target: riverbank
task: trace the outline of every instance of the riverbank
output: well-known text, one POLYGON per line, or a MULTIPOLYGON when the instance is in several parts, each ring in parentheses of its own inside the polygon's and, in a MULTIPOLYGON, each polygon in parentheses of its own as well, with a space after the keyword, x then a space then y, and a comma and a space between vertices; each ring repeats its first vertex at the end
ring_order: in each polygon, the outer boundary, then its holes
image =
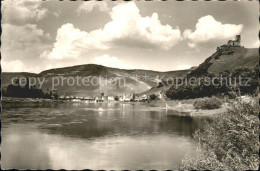
POLYGON ((9 97, 2 97, 1 102, 4 103, 32 103, 47 102, 65 102, 62 100, 56 100, 48 99, 32 98, 25 98, 9 97))
POLYGON ((228 107, 228 102, 226 102, 223 98, 223 103, 220 108, 216 109, 207 110, 203 109, 195 109, 193 105, 193 103, 198 99, 187 99, 183 100, 179 100, 169 101, 164 100, 152 101, 148 103, 155 107, 159 107, 163 108, 167 111, 167 115, 172 116, 170 115, 186 116, 190 116, 194 117, 199 116, 212 116, 221 114, 227 111, 228 107))

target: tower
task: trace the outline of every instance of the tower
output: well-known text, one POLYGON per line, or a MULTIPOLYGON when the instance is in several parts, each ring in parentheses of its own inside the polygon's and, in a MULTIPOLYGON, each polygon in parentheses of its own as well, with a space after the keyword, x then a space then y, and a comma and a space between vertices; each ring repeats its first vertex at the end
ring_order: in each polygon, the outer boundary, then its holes
POLYGON ((240 46, 241 38, 241 36, 240 35, 236 35, 235 43, 236 41, 235 46, 240 46))

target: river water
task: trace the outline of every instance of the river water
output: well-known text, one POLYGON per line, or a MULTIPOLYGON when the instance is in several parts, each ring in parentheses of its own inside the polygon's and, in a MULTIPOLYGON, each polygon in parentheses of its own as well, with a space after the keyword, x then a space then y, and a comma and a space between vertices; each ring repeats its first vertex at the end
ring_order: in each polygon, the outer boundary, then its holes
POLYGON ((167 116, 165 109, 153 107, 148 104, 134 103, 136 104, 108 103, 97 104, 91 103, 16 103, 14 104, 4 104, 2 109, 3 111, 1 118, 2 122, 2 142, 1 146, 2 168, 37 169, 118 169, 175 169, 181 166, 181 161, 186 154, 195 155, 197 145, 191 136, 203 121, 203 119, 178 116, 167 116))

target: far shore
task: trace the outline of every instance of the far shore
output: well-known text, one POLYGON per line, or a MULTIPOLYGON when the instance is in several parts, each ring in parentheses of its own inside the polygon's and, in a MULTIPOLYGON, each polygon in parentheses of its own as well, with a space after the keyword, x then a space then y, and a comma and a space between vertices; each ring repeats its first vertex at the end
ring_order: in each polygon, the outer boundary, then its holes
POLYGON ((18 102, 25 103, 31 103, 46 102, 61 102, 64 100, 54 100, 50 99, 34 98, 26 98, 10 97, 2 97, 1 102, 4 103, 14 103, 18 102))
MULTIPOLYGON (((197 99, 186 99, 184 100, 157 100, 145 102, 121 102, 117 101, 107 102, 101 102, 104 103, 115 103, 134 104, 139 103, 148 105, 152 108, 156 108, 161 110, 165 110, 167 111, 167 115, 172 116, 170 115, 183 116, 189 116, 193 117, 200 116, 212 116, 216 115, 221 114, 227 111, 228 107, 228 103, 223 101, 223 105, 219 109, 205 110, 199 109, 195 109, 193 106, 193 102, 197 99)), ((49 99, 29 98, 22 98, 6 97, 2 97, 2 102, 3 104, 8 103, 53 103, 51 102, 60 103, 64 103, 68 102, 75 103, 86 103, 83 101, 76 101, 76 102, 65 100, 55 100, 49 99)), ((91 102, 89 103, 93 103, 95 102, 91 102)))

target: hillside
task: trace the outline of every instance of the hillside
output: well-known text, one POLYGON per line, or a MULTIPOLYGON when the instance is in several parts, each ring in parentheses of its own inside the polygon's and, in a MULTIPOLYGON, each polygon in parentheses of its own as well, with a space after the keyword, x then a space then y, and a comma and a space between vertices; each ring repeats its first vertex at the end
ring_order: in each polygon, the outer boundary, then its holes
POLYGON ((99 78, 100 76, 106 80, 114 78, 121 78, 116 80, 118 84, 114 85, 109 82, 102 81, 102 85, 101 86, 97 84, 97 79, 93 79, 96 85, 91 86, 90 84, 86 86, 82 85, 82 79, 80 79, 80 86, 74 83, 71 87, 65 79, 63 86, 61 85, 55 87, 60 95, 67 94, 65 95, 82 96, 94 96, 98 95, 102 92, 108 95, 119 95, 126 94, 134 92, 139 93, 146 91, 152 88, 157 86, 158 79, 155 78, 164 76, 167 77, 182 77, 190 70, 174 71, 164 72, 160 72, 148 70, 128 70, 112 68, 107 67, 99 65, 91 64, 81 65, 69 67, 53 69, 43 71, 39 74, 29 73, 2 73, 2 86, 4 89, 11 83, 11 79, 15 77, 34 77, 41 80, 45 77, 45 80, 42 88, 45 92, 47 89, 51 89, 52 85, 52 80, 57 81, 56 77, 59 77, 61 82, 61 77, 74 79, 76 83, 77 77, 80 78, 88 77, 90 81, 92 77, 99 78), (123 79, 125 79, 125 86, 119 86, 119 81, 121 85, 124 83, 123 79))
MULTIPOLYGON (((192 67, 187 73, 187 77, 199 77, 205 75, 212 74, 217 75, 227 71, 229 72, 239 67, 251 69, 255 69, 255 67, 259 65, 259 57, 258 50, 257 48, 251 49, 246 48, 242 47, 230 47, 224 46, 224 48, 220 50, 218 50, 204 61, 204 62, 197 67, 192 67)), ((171 87, 169 86, 164 86, 160 87, 153 87, 150 89, 140 94, 158 94, 163 91, 164 92, 165 92, 171 87)))
POLYGON ((259 61, 259 55, 258 50, 259 49, 255 48, 250 49, 242 47, 230 47, 224 51, 222 50, 216 52, 208 58, 201 64, 195 69, 191 71, 188 75, 189 76, 199 76, 204 75, 210 73, 215 74, 215 75, 225 71, 231 71, 239 67, 242 67, 251 69, 255 68, 258 65, 259 61))

